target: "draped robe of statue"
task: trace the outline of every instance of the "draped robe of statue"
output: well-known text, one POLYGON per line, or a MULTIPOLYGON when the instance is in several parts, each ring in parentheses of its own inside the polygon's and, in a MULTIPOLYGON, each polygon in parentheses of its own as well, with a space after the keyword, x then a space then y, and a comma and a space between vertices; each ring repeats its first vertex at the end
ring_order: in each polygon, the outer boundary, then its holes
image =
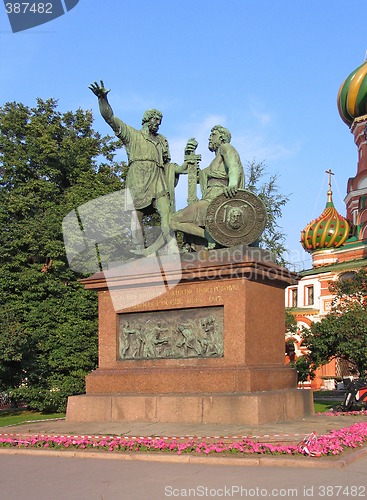
POLYGON ((146 129, 138 130, 115 118, 116 123, 120 126, 115 131, 116 135, 123 143, 127 152, 129 169, 127 174, 126 185, 130 192, 135 210, 142 210, 153 204, 154 206, 157 199, 163 196, 168 196, 170 201, 170 211, 175 212, 175 205, 174 188, 177 183, 177 178, 175 171, 177 165, 174 163, 170 163, 171 158, 167 139, 161 133, 154 136, 150 135, 146 129))

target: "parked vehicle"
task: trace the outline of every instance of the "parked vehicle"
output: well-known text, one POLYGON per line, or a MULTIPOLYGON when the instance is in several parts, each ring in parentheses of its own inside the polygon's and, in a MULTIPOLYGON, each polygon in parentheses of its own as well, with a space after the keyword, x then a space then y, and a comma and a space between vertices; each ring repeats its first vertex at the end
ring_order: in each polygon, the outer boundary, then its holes
POLYGON ((349 379, 345 381, 346 389, 345 397, 343 402, 341 406, 334 408, 334 411, 340 411, 344 412, 348 411, 359 410, 362 408, 367 408, 367 379, 355 379, 349 380, 349 379))

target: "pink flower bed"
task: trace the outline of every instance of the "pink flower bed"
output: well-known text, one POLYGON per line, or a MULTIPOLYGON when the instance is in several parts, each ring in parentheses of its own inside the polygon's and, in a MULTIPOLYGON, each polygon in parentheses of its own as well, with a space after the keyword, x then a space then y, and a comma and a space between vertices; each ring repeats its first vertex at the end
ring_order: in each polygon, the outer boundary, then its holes
POLYGON ((336 411, 322 412, 316 413, 316 415, 331 416, 340 416, 361 415, 366 416, 367 414, 367 412, 364 410, 359 411, 355 410, 357 411, 340 412, 336 411))
POLYGON ((193 438, 181 439, 146 438, 106 437, 44 436, 33 436, 26 439, 19 437, 0 436, 0 446, 7 447, 62 449, 89 449, 113 452, 169 452, 179 454, 202 454, 206 455, 213 454, 262 455, 266 454, 277 455, 298 455, 327 456, 338 455, 345 450, 360 447, 367 441, 367 422, 360 422, 348 427, 332 431, 328 434, 319 436, 314 435, 308 440, 306 448, 304 442, 297 445, 292 445, 265 443, 258 443, 249 438, 234 443, 219 442, 215 443, 203 440, 197 441, 193 438))

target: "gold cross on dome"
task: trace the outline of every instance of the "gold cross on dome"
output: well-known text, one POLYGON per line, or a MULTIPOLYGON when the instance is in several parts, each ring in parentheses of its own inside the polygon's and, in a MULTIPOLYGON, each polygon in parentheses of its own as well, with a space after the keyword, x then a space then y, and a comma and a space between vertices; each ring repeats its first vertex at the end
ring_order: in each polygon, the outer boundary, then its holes
POLYGON ((331 171, 330 167, 326 172, 328 175, 328 190, 331 191, 331 176, 335 174, 331 171))

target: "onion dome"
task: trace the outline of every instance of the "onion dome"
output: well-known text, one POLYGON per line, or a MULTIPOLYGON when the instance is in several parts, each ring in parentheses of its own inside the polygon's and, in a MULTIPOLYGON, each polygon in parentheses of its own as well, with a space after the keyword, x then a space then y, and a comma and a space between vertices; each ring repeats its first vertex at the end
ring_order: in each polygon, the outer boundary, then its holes
POLYGON ((338 111, 343 121, 349 126, 351 126, 355 118, 363 116, 367 114, 367 60, 351 73, 342 84, 339 90, 337 99, 338 111))
POLYGON ((349 231, 350 229, 348 221, 338 213, 333 204, 332 197, 332 192, 330 187, 327 193, 327 201, 325 209, 319 217, 307 225, 301 233, 301 243, 304 249, 309 252, 326 249, 335 248, 342 246, 349 236, 349 231))

